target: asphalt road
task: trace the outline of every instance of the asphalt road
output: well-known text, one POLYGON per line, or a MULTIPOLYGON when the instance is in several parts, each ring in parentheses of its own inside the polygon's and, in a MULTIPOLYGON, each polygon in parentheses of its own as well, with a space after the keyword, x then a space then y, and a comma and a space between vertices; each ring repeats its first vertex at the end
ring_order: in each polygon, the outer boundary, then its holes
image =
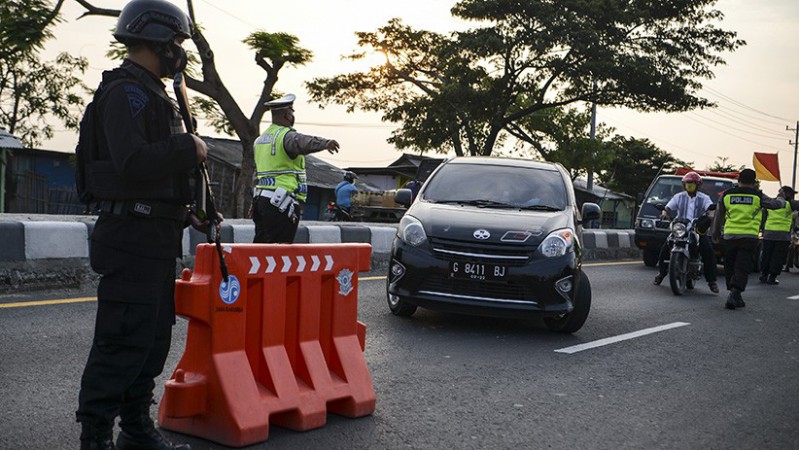
MULTIPOLYGON (((361 274, 359 297, 360 320, 368 325, 366 357, 378 399, 374 415, 354 420, 331 415, 323 428, 306 432, 295 432, 272 426, 268 442, 247 448, 268 449, 544 449, 799 449, 799 299, 799 274, 783 274, 780 286, 764 286, 753 276, 744 297, 748 307, 733 311, 723 309, 724 295, 712 295, 704 284, 683 297, 674 297, 667 286, 652 286, 653 270, 636 261, 611 264, 589 264, 586 270, 593 287, 593 308, 584 328, 571 336, 549 332, 540 322, 474 318, 420 310, 409 320, 391 316, 385 303, 385 281, 380 273, 361 274), (663 326, 663 330, 619 340, 618 336, 663 326)), ((94 292, 48 292, 0 296, 0 449, 77 449, 79 426, 74 420, 79 380, 91 340, 96 301, 38 305, 34 301, 93 296, 94 292)), ((179 319, 166 372, 158 381, 159 391, 184 349, 186 321, 179 319)), ((190 442, 194 449, 225 448, 196 438, 167 433, 173 440, 190 442)))

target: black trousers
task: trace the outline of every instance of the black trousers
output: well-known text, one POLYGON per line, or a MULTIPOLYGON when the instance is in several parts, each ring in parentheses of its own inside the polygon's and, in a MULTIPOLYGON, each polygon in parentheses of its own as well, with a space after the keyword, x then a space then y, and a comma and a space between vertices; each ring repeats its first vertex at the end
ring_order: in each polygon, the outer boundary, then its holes
MULTIPOLYGON (((706 235, 699 235, 698 247, 702 260, 705 279, 709 283, 717 281, 717 263, 711 241, 710 237, 706 235)), ((658 262, 659 272, 661 276, 665 276, 668 272, 668 266, 667 262, 670 258, 671 247, 667 240, 661 248, 658 262)))
POLYGON ((90 257, 92 267, 101 277, 98 288, 98 305, 93 343, 82 377, 77 414, 78 421, 112 420, 123 406, 129 404, 149 403, 152 398, 155 378, 161 374, 170 349, 172 327, 175 322, 174 294, 176 259, 160 259, 137 256, 92 242, 90 257))
MULTIPOLYGON (((255 227, 255 232, 254 243, 293 243, 295 235, 299 225, 299 219, 293 220, 286 211, 282 212, 275 206, 270 203, 270 199, 263 197, 255 197, 253 201, 253 219, 255 227)), ((297 218, 301 216, 301 210, 296 210, 295 214, 297 218)))
POLYGON ((785 265, 790 241, 770 240, 762 240, 763 249, 761 267, 761 275, 771 275, 776 276, 780 274, 785 265))
POLYGON ((757 248, 758 240, 755 236, 751 238, 731 239, 724 241, 725 252, 724 255, 724 265, 727 290, 736 289, 742 292, 745 290, 749 276, 752 271, 754 262, 754 255, 757 248))

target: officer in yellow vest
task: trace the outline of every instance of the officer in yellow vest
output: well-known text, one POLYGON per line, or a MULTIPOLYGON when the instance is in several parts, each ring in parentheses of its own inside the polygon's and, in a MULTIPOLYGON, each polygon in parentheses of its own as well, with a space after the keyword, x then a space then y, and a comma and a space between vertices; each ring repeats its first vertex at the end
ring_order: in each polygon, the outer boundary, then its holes
POLYGON ((791 228, 794 210, 799 209, 799 202, 794 201, 795 191, 789 186, 781 186, 777 196, 786 200, 785 206, 777 210, 767 211, 763 229, 763 247, 760 282, 772 285, 780 284, 777 277, 780 273, 785 262, 791 237, 791 228))
POLYGON ((718 243, 722 237, 723 229, 724 249, 724 265, 727 288, 730 292, 724 307, 733 310, 737 307, 745 307, 741 294, 745 290, 754 262, 754 257, 757 247, 763 209, 776 210, 785 207, 785 199, 768 197, 755 188, 756 174, 753 169, 744 169, 739 173, 738 186, 724 192, 719 200, 712 229, 713 242, 718 243))
POLYGON ((281 98, 265 103, 272 113, 272 124, 256 141, 254 147, 254 155, 256 166, 256 183, 253 202, 252 215, 255 226, 255 234, 254 243, 292 243, 294 238, 308 193, 305 164, 305 155, 325 150, 333 154, 339 151, 339 143, 334 140, 300 134, 293 129, 294 121, 293 103, 297 97, 292 93, 281 98))

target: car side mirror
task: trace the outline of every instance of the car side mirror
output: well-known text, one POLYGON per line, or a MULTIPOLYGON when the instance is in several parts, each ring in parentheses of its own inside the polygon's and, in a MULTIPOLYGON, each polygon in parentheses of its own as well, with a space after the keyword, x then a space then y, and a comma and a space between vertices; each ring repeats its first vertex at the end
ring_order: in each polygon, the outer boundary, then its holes
POLYGON ((601 211, 600 207, 595 203, 587 202, 582 205, 581 213, 583 222, 600 219, 601 215, 601 211))
POLYGON ((716 204, 710 204, 707 209, 708 211, 712 211, 716 210, 717 206, 716 204))
POLYGON ((394 201, 399 204, 405 207, 409 207, 412 202, 412 190, 403 188, 396 191, 394 197, 394 201))
POLYGON ((665 209, 665 205, 662 204, 662 203, 658 203, 654 205, 657 210, 662 211, 665 209))
POLYGON ((637 195, 637 203, 639 204, 643 203, 644 197, 644 193, 640 192, 637 195))

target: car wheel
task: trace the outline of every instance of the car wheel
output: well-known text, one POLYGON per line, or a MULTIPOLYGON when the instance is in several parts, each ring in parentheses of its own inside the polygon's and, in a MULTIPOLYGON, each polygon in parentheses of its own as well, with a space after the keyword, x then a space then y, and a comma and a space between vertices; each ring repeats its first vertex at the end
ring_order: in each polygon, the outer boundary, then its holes
POLYGON ((572 333, 578 331, 584 324, 589 314, 591 303, 591 286, 588 277, 582 272, 580 272, 573 299, 574 307, 571 312, 560 316, 544 318, 544 323, 547 328, 551 330, 566 333, 572 333))
POLYGON ((391 294, 388 293, 388 280, 386 284, 387 288, 387 302, 390 310, 394 315, 402 317, 409 317, 414 314, 417 309, 416 305, 411 304, 404 300, 400 296, 391 294))
POLYGON ((650 267, 654 267, 658 265, 659 252, 658 250, 648 249, 644 249, 643 252, 643 261, 646 266, 650 267))

